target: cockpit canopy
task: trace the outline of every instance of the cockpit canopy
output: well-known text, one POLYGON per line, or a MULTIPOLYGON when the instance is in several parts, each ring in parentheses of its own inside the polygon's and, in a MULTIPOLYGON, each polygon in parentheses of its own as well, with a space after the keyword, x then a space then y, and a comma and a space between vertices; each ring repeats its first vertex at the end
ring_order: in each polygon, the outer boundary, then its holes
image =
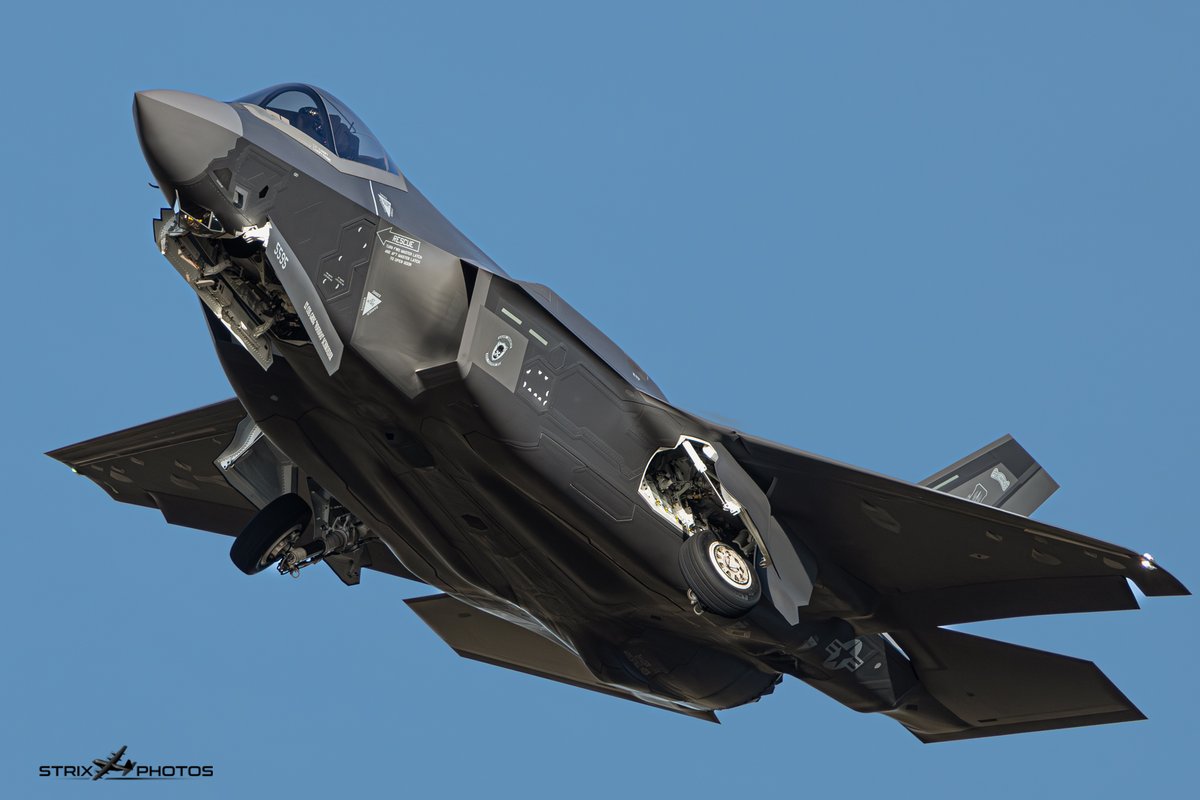
POLYGON ((304 84, 280 84, 251 94, 236 101, 256 105, 277 113, 295 127, 340 157, 384 170, 395 175, 400 175, 397 166, 368 128, 346 105, 326 91, 304 84))

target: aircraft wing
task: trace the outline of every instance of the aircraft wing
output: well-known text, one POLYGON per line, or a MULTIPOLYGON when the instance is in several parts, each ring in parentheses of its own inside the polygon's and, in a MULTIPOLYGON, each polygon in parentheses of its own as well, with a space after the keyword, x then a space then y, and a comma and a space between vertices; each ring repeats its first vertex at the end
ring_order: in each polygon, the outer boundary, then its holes
POLYGON ((1148 596, 1189 594, 1187 589, 1170 573, 1131 550, 940 491, 880 475, 754 437, 728 432, 723 439, 727 448, 767 494, 772 512, 788 532, 825 562, 836 564, 880 594, 877 617, 890 625, 887 629, 922 628, 972 621, 1029 615, 1138 608, 1125 579, 1130 579, 1148 596))
POLYGON ((256 512, 256 508, 229 484, 213 462, 231 441, 238 424, 247 414, 235 398, 221 402, 52 451, 47 454, 90 479, 117 501, 159 509, 169 523, 235 536, 256 512))
MULTIPOLYGON (((237 535, 254 515, 258 509, 227 481, 214 462, 229 445, 246 413, 237 398, 230 399, 52 451, 47 454, 93 481, 117 501, 158 509, 169 524, 229 535, 237 535)), ((363 566, 411 580, 419 580, 403 567, 383 544, 371 541, 363 566)))

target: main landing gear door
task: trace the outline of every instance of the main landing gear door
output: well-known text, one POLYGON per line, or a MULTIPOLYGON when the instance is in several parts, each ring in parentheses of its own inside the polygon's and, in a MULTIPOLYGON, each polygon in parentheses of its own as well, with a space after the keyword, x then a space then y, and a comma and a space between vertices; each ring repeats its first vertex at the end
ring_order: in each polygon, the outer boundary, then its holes
POLYGON ((758 533, 759 543, 766 555, 764 590, 773 605, 791 625, 799 624, 799 608, 809 604, 816 575, 816 563, 811 554, 788 536, 771 513, 769 499, 724 446, 716 442, 713 446, 717 454, 715 470, 722 486, 743 505, 744 513, 748 514, 758 533))
POLYGON ((277 497, 297 491, 297 472, 293 463, 267 439, 253 419, 247 416, 238 424, 234 437, 226 449, 214 461, 215 466, 221 471, 227 482, 257 508, 262 509, 277 497))

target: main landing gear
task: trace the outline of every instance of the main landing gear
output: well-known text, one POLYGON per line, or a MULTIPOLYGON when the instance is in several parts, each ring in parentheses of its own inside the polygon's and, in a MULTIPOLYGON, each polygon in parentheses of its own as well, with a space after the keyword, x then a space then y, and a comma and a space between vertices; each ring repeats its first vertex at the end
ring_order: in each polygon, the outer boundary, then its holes
POLYGON ((354 552, 365 544, 365 529, 355 517, 333 502, 323 503, 317 522, 315 536, 305 540, 305 534, 314 515, 309 504, 297 494, 289 493, 280 496, 262 508, 236 538, 230 550, 231 561, 247 575, 257 574, 275 563, 279 573, 298 576, 300 570, 330 557, 354 552))
POLYGON ((303 533, 312 517, 311 509, 299 495, 289 493, 281 496, 262 508, 235 539, 230 550, 231 561, 247 575, 257 574, 281 559, 286 551, 290 551, 303 533))

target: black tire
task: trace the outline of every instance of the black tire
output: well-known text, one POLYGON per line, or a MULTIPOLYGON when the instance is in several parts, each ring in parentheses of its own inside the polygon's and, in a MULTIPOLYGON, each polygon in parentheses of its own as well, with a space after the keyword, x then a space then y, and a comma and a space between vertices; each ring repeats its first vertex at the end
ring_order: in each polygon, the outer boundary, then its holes
POLYGON ((307 527, 312 515, 310 506, 297 494, 290 493, 278 497, 258 512, 235 539, 230 550, 230 557, 237 568, 248 575, 258 574, 279 559, 277 554, 274 558, 270 558, 271 553, 283 539, 307 527))
POLYGON ((737 548, 732 548, 720 541, 714 533, 706 530, 690 536, 683 544, 679 553, 679 564, 686 582, 704 609, 721 617, 736 618, 742 616, 755 606, 761 597, 761 586, 752 564, 746 561, 737 548), (729 557, 731 551, 745 568, 748 581, 747 585, 737 585, 725 577, 715 562, 714 550, 720 552, 725 547, 724 554, 729 557))

